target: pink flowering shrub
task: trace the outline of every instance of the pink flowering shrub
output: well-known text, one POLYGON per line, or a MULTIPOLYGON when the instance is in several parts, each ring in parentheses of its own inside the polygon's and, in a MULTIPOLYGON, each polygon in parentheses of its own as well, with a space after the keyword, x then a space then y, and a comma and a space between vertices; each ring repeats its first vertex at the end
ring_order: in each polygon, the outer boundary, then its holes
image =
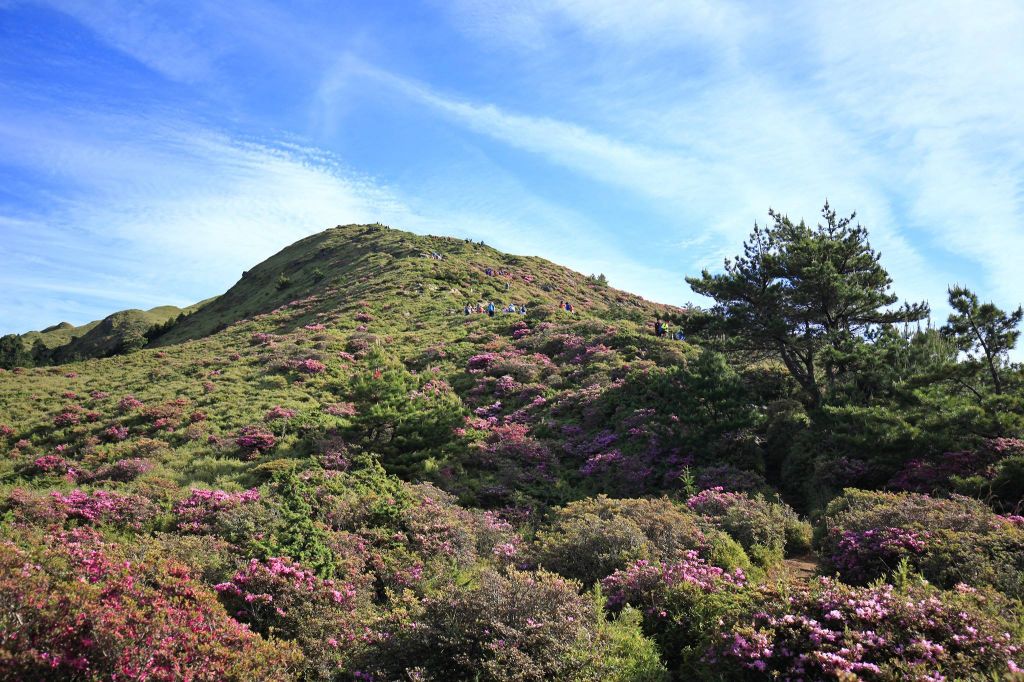
POLYGON ((143 407, 143 403, 132 395, 124 395, 119 401, 118 408, 120 412, 125 413, 133 411, 143 407))
POLYGON ((123 441, 128 438, 129 430, 127 426, 113 425, 103 430, 103 435, 105 439, 111 442, 118 442, 123 441))
POLYGON ((71 464, 62 456, 55 454, 49 454, 38 457, 34 460, 31 468, 33 473, 44 474, 54 474, 61 475, 67 473, 71 468, 71 464))
POLYGON ((598 613, 588 597, 577 594, 577 585, 547 572, 525 573, 513 569, 505 573, 486 572, 472 588, 448 587, 424 600, 411 622, 397 624, 388 631, 368 666, 374 675, 365 679, 401 679, 406 670, 420 669, 424 676, 420 679, 487 680, 491 682, 521 680, 601 679, 592 669, 601 653, 601 642, 597 635, 598 613))
POLYGON ((103 400, 109 397, 109 395, 107 392, 100 390, 94 390, 90 392, 90 397, 94 400, 103 400))
POLYGON ((264 415, 264 422, 286 421, 295 417, 297 413, 295 410, 284 408, 279 405, 275 406, 264 415))
POLYGON ((374 317, 369 313, 362 311, 357 313, 353 316, 355 321, 364 323, 368 323, 374 321, 374 317))
POLYGON ((181 532, 198 534, 213 533, 216 529, 218 520, 223 514, 243 505, 255 502, 261 498, 258 490, 253 489, 240 493, 230 493, 220 490, 209 490, 193 488, 187 498, 176 503, 173 508, 176 528, 181 532))
POLYGON ((13 428, 6 424, 0 424, 0 437, 8 437, 14 435, 15 432, 13 428))
POLYGON ((470 371, 486 369, 498 356, 494 353, 483 353, 471 356, 467 362, 467 369, 470 371))
POLYGON ((638 561, 604 579, 601 584, 608 597, 607 605, 612 612, 631 607, 641 611, 644 633, 654 639, 670 669, 681 670, 680 679, 692 678, 692 670, 683 662, 698 662, 712 644, 723 623, 739 616, 749 607, 750 599, 746 576, 741 569, 727 571, 706 562, 693 551, 688 551, 677 561, 669 563, 638 561))
POLYGON ((334 403, 324 407, 324 412, 331 415, 345 417, 354 416, 357 410, 355 404, 351 402, 343 402, 339 403, 334 403))
POLYGON ((241 429, 235 439, 236 444, 248 458, 254 458, 260 454, 268 451, 274 447, 276 440, 273 434, 265 430, 264 427, 257 425, 249 425, 241 429))
POLYGON ((7 542, 0 550, 0 623, 18 623, 18 628, 0 630, 0 658, 4 678, 30 680, 54 679, 165 680, 213 681, 228 679, 285 680, 302 657, 292 645, 268 642, 227 616, 210 589, 195 581, 182 565, 158 560, 140 564, 122 559, 115 548, 82 528, 25 549, 7 542))
POLYGON ((760 598, 759 607, 718 635, 720 641, 708 657, 713 669, 726 676, 745 679, 922 679, 978 679, 1016 672, 1022 651, 1015 627, 1001 613, 1009 613, 1007 603, 995 593, 984 593, 965 586, 945 593, 931 587, 911 585, 899 589, 891 585, 857 588, 824 578, 817 584, 788 596, 765 592, 760 598))
POLYGON ((24 521, 54 524, 67 523, 89 525, 107 524, 139 531, 155 519, 158 511, 154 504, 140 495, 122 494, 99 489, 91 493, 78 489, 65 494, 54 490, 47 496, 16 489, 7 499, 5 506, 11 510, 16 518, 24 521))
POLYGON ((667 613, 662 609, 662 602, 670 589, 684 583, 710 593, 728 587, 742 587, 746 585, 746 577, 741 568, 730 572, 709 564, 698 556, 695 551, 689 549, 679 561, 664 564, 645 560, 640 560, 602 580, 601 584, 608 597, 608 605, 620 608, 627 604, 646 608, 650 613, 659 617, 666 617, 667 613))
POLYGON ((303 328, 309 331, 323 331, 327 328, 324 324, 320 323, 314 323, 310 324, 306 324, 303 328))
POLYGON ((61 413, 54 417, 53 422, 56 427, 61 428, 72 426, 79 423, 80 417, 76 411, 69 410, 61 413))
POLYGON ((322 373, 326 371, 326 365, 318 360, 310 358, 308 358, 295 363, 295 369, 303 373, 313 375, 322 373))
POLYGON ((155 465, 152 461, 141 458, 121 459, 111 464, 102 466, 89 476, 88 480, 93 481, 110 480, 108 481, 127 482, 132 481, 153 469, 155 465))
POLYGON ((55 508, 64 513, 69 520, 78 520, 90 524, 107 523, 139 530, 157 514, 153 504, 147 499, 137 495, 125 495, 102 490, 95 491, 90 494, 80 490, 74 490, 65 495, 55 491, 51 495, 55 508))
POLYGON ((900 560, 922 554, 927 548, 928 531, 913 531, 901 528, 884 527, 860 531, 843 531, 833 553, 830 557, 830 562, 846 581, 857 584, 863 584, 880 575, 884 575, 896 568, 900 560))

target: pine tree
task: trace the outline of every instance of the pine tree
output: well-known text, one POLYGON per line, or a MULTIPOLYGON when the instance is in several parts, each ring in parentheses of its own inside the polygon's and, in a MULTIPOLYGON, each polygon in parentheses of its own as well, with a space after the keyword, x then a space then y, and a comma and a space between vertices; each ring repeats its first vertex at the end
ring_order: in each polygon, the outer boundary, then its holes
POLYGON ((890 290, 892 280, 880 263, 880 255, 870 247, 866 228, 854 223, 855 214, 840 219, 827 202, 821 212, 825 222, 812 229, 802 221, 796 224, 783 214, 770 210, 771 226, 756 226, 743 247, 743 255, 725 262, 725 273, 713 275, 704 270, 701 277, 686 278, 694 292, 710 297, 716 304, 709 315, 710 330, 723 336, 733 349, 779 358, 804 391, 809 405, 817 407, 835 383, 864 359, 863 347, 886 325, 915 321, 926 317, 929 307, 924 303, 891 307, 899 300, 890 290))

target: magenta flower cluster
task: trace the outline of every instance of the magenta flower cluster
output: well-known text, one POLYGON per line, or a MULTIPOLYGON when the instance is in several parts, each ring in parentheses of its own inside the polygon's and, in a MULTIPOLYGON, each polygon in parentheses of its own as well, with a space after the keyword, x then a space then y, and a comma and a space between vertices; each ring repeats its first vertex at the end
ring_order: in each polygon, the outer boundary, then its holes
POLYGON ((190 496, 174 504, 173 511, 176 517, 176 527, 183 532, 202 534, 212 532, 214 524, 218 515, 240 505, 256 502, 260 499, 260 493, 256 488, 240 493, 229 493, 222 490, 193 489, 190 491, 190 496))
POLYGON ((297 413, 295 410, 290 409, 277 405, 267 412, 264 417, 265 422, 282 421, 286 421, 295 417, 297 413))
POLYGON ((988 598, 965 586, 943 596, 930 588, 912 588, 903 592, 890 585, 856 588, 823 578, 818 586, 800 591, 788 599, 774 599, 747 624, 741 624, 722 634, 711 660, 738 663, 741 668, 763 674, 766 679, 843 679, 904 679, 941 680, 949 678, 962 679, 982 672, 1004 674, 1015 670, 1021 647, 1007 627, 982 611, 988 598))
POLYGON ((322 373, 326 371, 326 365, 318 360, 312 358, 309 358, 299 361, 295 365, 295 369, 303 373, 313 375, 322 373))
POLYGON ((895 568, 902 558, 921 554, 926 550, 929 533, 925 531, 914 531, 904 528, 884 527, 859 531, 833 529, 833 533, 841 533, 839 540, 835 543, 833 552, 829 558, 831 563, 841 574, 847 582, 858 584, 868 581, 895 568))
POLYGON ((132 394, 123 396, 119 401, 118 406, 119 412, 126 413, 143 407, 143 402, 134 397, 132 394))
POLYGON ((724 589, 745 587, 747 580, 741 568, 730 573, 708 563, 693 550, 687 550, 681 560, 669 563, 663 563, 640 560, 635 562, 624 570, 619 570, 600 582, 608 597, 608 604, 613 607, 620 607, 627 604, 647 609, 649 615, 666 616, 665 601, 670 588, 686 584, 707 592, 716 592, 724 589))
POLYGON ((265 430, 265 427, 257 425, 250 425, 242 428, 236 437, 235 442, 242 451, 248 455, 253 456, 266 452, 273 448, 276 443, 276 439, 273 434, 265 430))
POLYGON ((57 491, 51 492, 51 501, 56 511, 62 514, 68 519, 79 520, 90 524, 107 523, 124 526, 138 530, 156 513, 148 499, 135 495, 125 495, 103 490, 98 490, 91 493, 76 489, 65 495, 57 491))

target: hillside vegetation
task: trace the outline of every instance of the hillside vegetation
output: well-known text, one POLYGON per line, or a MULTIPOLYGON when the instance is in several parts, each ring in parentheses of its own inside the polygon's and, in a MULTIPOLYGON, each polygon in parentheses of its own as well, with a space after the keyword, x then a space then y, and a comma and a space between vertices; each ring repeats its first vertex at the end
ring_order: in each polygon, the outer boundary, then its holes
POLYGON ((337 227, 301 240, 243 274, 232 289, 195 310, 148 324, 141 348, 78 362, 0 372, 0 679, 609 680, 1020 679, 1024 577, 1024 403, 1021 368, 1007 361, 1019 319, 954 288, 954 316, 943 329, 914 327, 923 307, 899 305, 864 234, 826 209, 824 226, 814 229, 776 215, 725 273, 690 280, 717 304, 706 312, 657 304, 539 258, 509 255, 467 240, 412 235, 377 224, 337 227), (809 579, 795 568, 798 559, 821 573, 809 579))

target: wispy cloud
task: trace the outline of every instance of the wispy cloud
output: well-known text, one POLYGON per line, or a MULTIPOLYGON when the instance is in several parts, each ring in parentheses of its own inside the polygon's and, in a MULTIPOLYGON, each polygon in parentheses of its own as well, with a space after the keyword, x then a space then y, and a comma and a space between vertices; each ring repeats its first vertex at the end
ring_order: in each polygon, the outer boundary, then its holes
MULTIPOLYGON (((202 0, 196 3, 46 0, 112 49, 148 68, 132 70, 132 88, 105 109, 133 113, 113 116, 76 108, 117 94, 118 73, 89 74, 109 86, 67 105, 63 94, 81 95, 81 83, 59 81, 41 107, 13 105, 27 94, 3 72, 5 90, 18 95, 0 113, 0 210, 23 223, 0 224, 20 247, 3 255, 18 262, 27 284, 45 267, 63 281, 81 281, 97 295, 131 288, 74 268, 73 246, 92 246, 80 259, 108 277, 122 269, 135 291, 205 296, 230 284, 239 271, 297 237, 337 222, 377 219, 416 231, 460 234, 612 276, 613 283, 674 303, 690 297, 681 275, 719 266, 770 206, 813 221, 825 196, 841 211, 858 210, 904 298, 929 299, 940 311, 947 283, 960 280, 1007 306, 1017 304, 1024 282, 1017 255, 1024 245, 1024 7, 1012 0, 813 3, 799 0, 780 5, 704 0, 525 0, 455 0, 395 9, 387 3, 307 3, 301 9, 268 0, 255 0, 238 7, 202 0), (169 261, 181 265, 176 280, 160 278, 169 261)), ((30 83, 47 86, 32 62, 30 83)))

